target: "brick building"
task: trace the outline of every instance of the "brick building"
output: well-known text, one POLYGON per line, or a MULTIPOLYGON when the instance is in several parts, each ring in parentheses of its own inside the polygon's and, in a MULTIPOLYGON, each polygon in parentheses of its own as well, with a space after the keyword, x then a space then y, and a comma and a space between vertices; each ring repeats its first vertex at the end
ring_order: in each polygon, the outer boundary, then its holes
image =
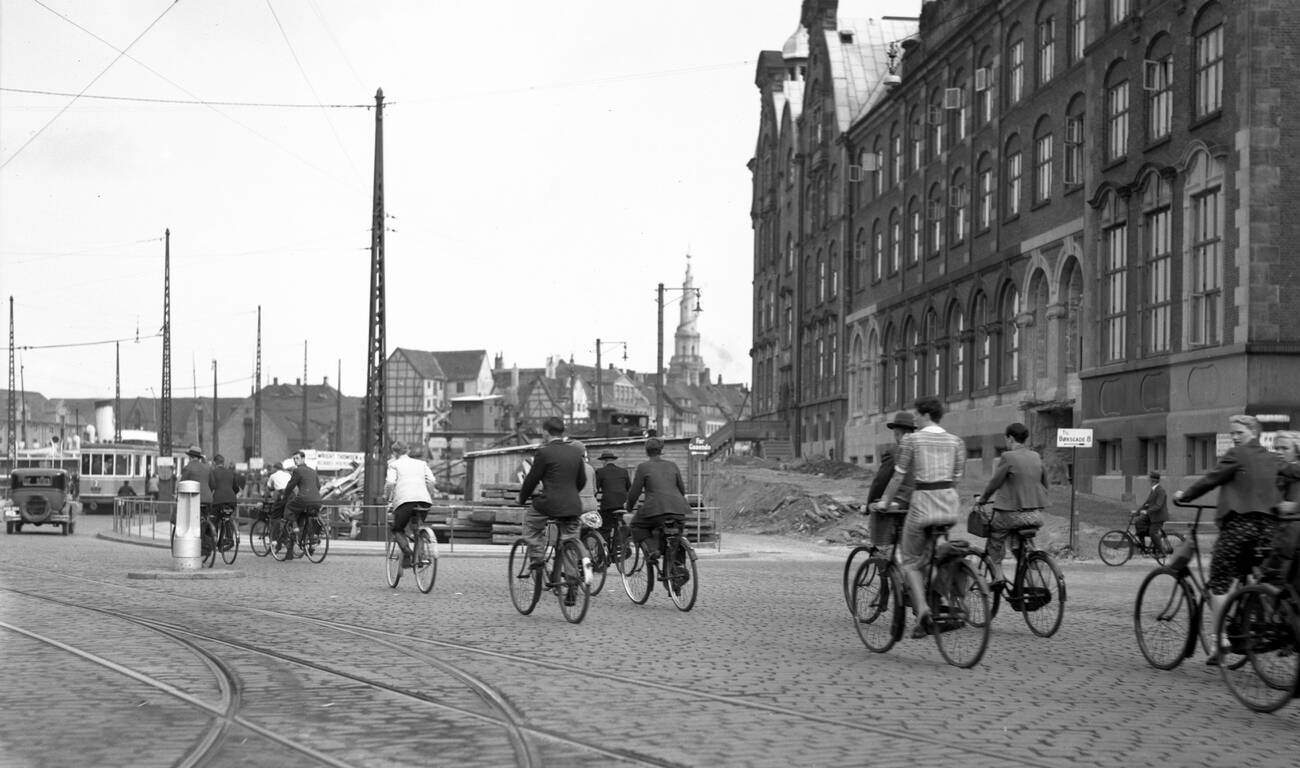
MULTIPOLYGON (((1024 421, 1060 476, 1062 459, 1052 448, 1056 427, 1092 427, 1098 446, 1079 455, 1080 487, 1115 496, 1132 492, 1134 479, 1158 468, 1177 478, 1203 471, 1215 458, 1216 437, 1232 412, 1275 414, 1281 423, 1300 417, 1300 397, 1289 386, 1299 363, 1300 323, 1292 312, 1300 263, 1281 248, 1298 234, 1281 212, 1297 195, 1295 160, 1281 150, 1295 145, 1295 99, 1286 99, 1286 85, 1300 73, 1289 53, 1300 25, 1300 9, 1287 2, 1226 3, 1215 0, 942 0, 924 3, 915 30, 859 50, 872 63, 885 59, 888 70, 828 158, 808 129, 819 42, 861 37, 862 24, 848 24, 837 2, 804 1, 800 20, 809 30, 809 82, 795 126, 796 217, 805 225, 793 237, 793 298, 820 283, 819 240, 805 222, 834 220, 844 281, 843 366, 826 365, 814 386, 845 392, 841 438, 827 446, 863 462, 892 441, 883 422, 920 394, 938 394, 949 404, 946 426, 967 438, 972 459, 990 465, 1006 422, 1024 421), (847 160, 849 169, 825 194, 808 190, 819 172, 847 160)), ((792 410, 797 424, 820 405, 818 392, 802 388, 792 410)), ((774 258, 763 218, 756 215, 755 263, 774 258)), ((757 328, 770 311, 756 300, 755 385, 758 391, 764 350, 757 328)), ((755 164, 755 198, 764 189, 762 155, 755 164)))

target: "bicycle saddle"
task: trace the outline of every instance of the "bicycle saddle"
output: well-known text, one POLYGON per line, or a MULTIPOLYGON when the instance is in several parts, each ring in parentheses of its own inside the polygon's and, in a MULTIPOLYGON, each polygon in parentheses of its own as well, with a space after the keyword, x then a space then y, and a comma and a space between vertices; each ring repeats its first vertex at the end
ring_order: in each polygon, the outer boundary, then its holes
POLYGON ((953 524, 951 523, 944 523, 924 526, 925 536, 932 537, 947 533, 951 528, 953 524))
POLYGON ((1021 537, 1026 539, 1033 538, 1036 534, 1040 527, 1041 526, 1029 526, 1017 529, 1016 529, 1015 533, 1021 537))

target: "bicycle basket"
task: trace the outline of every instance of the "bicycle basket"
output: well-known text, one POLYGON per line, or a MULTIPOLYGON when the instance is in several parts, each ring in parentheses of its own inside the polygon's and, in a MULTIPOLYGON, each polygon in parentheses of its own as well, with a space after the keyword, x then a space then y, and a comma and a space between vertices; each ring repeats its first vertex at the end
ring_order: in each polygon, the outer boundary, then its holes
POLYGON ((1044 587, 1028 587, 1023 587, 1019 596, 1007 595, 1008 600, 1014 610, 1030 612, 1038 610, 1051 602, 1051 591, 1044 587))
POLYGON ((593 511, 583 512, 580 518, 582 526, 593 529, 600 529, 602 525, 602 519, 599 512, 593 511))

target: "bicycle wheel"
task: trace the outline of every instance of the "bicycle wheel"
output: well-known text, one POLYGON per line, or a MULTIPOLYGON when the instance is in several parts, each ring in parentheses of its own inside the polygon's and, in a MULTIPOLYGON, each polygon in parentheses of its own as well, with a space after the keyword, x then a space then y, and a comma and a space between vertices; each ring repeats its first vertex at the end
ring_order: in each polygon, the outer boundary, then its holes
POLYGON ((390 588, 395 588, 399 583, 403 568, 403 553, 392 531, 388 531, 385 550, 385 560, 386 580, 390 588))
POLYGON ((1133 542, 1124 531, 1112 530, 1104 534, 1098 542, 1098 550, 1101 560, 1108 565, 1115 566, 1122 565, 1130 559, 1133 553, 1133 542))
POLYGON ((578 541, 569 540, 561 543, 557 550, 556 556, 560 563, 561 583, 556 592, 562 614, 568 622, 576 624, 581 622, 585 616, 589 606, 590 594, 590 587, 585 581, 582 562, 585 557, 589 557, 584 546, 578 541))
POLYGON ((421 592, 428 594, 433 588, 436 578, 438 561, 436 546, 429 530, 421 528, 415 539, 413 568, 417 585, 421 592))
POLYGON ((967 559, 980 577, 984 579, 990 595, 990 608, 988 616, 990 621, 995 618, 1000 607, 1002 587, 995 589, 993 585, 995 575, 987 552, 977 547, 972 547, 967 559))
POLYGON ((215 564, 217 557, 217 538, 216 528, 210 520, 203 520, 201 527, 201 550, 202 558, 201 563, 203 567, 212 568, 215 564))
POLYGON ((313 563, 320 563, 326 558, 330 545, 330 539, 328 527, 318 518, 310 518, 304 526, 303 544, 306 558, 313 563))
POLYGON ((630 541, 625 552, 625 557, 619 561, 619 572, 625 592, 631 601, 637 604, 643 604, 648 600, 653 584, 653 568, 641 546, 630 541))
POLYGON ((861 566, 861 556, 871 557, 873 546, 858 546, 851 550, 845 561, 842 577, 842 587, 846 604, 851 614, 855 611, 855 600, 854 593, 856 584, 855 579, 858 570, 861 566))
POLYGON ((1020 610, 1031 632, 1041 637, 1050 637, 1058 631, 1062 623, 1066 594, 1065 582, 1060 569, 1048 553, 1040 551, 1031 552, 1013 590, 1013 595, 1017 596, 1020 603, 1020 610))
POLYGON ((592 570, 592 579, 590 585, 590 594, 594 596, 600 593, 605 583, 608 566, 608 558, 603 539, 599 531, 586 531, 582 537, 582 541, 589 554, 592 570))
POLYGON ((881 653, 888 651, 901 637, 904 614, 900 593, 887 560, 873 557, 860 564, 853 578, 853 613, 857 633, 865 646, 872 652, 881 653))
POLYGON ((542 570, 530 570, 527 543, 521 538, 514 542, 508 560, 508 568, 509 590, 512 602, 519 613, 527 615, 532 612, 539 601, 542 589, 542 570))
POLYGON ((1295 632, 1289 622, 1278 590, 1270 585, 1253 585, 1238 590, 1231 595, 1215 630, 1229 645, 1234 654, 1221 660, 1220 671, 1228 690, 1246 707, 1256 712, 1272 712, 1283 706, 1296 694, 1300 671, 1300 649, 1295 632))
POLYGON ((989 613, 990 599, 986 583, 966 560, 958 560, 944 567, 951 569, 946 578, 947 584, 941 586, 937 597, 932 589, 930 608, 935 630, 935 639, 941 655, 949 664, 961 668, 970 668, 979 662, 987 647, 991 630, 989 613))
POLYGON ((614 530, 612 544, 612 551, 607 552, 607 557, 617 570, 621 573, 625 562, 631 563, 635 557, 634 547, 631 541, 630 530, 626 524, 620 523, 614 530))
POLYGON ((1198 615, 1198 604, 1191 587, 1177 572, 1165 567, 1154 569, 1143 581, 1136 597, 1134 612, 1134 626, 1139 649, 1149 664, 1158 669, 1172 670, 1193 653, 1198 615))
POLYGON ((237 526, 232 516, 222 521, 221 526, 221 539, 219 539, 219 549, 223 562, 228 565, 235 562, 239 548, 239 538, 237 526))
POLYGON ((667 561, 667 589, 671 598, 678 609, 683 612, 690 611, 697 600, 699 582, 696 557, 689 543, 682 538, 670 551, 667 561))
POLYGON ((258 557, 265 557, 270 553, 271 547, 270 525, 268 519, 260 518, 251 525, 249 531, 249 538, 250 548, 253 554, 258 557))
POLYGON ((1164 537, 1166 546, 1169 547, 1169 552, 1152 544, 1150 550, 1153 559, 1160 565, 1165 565, 1170 553, 1174 550, 1183 542, 1184 538, 1181 534, 1165 532, 1164 537))
POLYGON ((277 561, 285 561, 292 553, 292 540, 293 536, 292 531, 287 521, 282 521, 280 533, 278 537, 273 537, 270 542, 271 544, 270 555, 277 561))

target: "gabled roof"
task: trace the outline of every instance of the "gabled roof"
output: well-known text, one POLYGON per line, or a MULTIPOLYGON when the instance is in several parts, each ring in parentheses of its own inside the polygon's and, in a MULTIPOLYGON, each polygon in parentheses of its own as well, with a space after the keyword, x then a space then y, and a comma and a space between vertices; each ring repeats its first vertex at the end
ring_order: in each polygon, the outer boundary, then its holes
POLYGON ((888 73, 888 50, 890 42, 897 42, 917 34, 919 20, 894 18, 876 19, 841 19, 839 30, 825 31, 835 97, 837 123, 842 132, 864 115, 888 93, 882 80, 888 73), (840 30, 853 32, 851 43, 841 42, 840 30))
POLYGON ((447 378, 434 352, 397 347, 389 358, 400 356, 406 360, 421 378, 443 380, 447 378))
POLYGON ((457 351, 435 351, 431 353, 436 359, 446 377, 450 381, 477 379, 482 369, 487 356, 486 350, 461 350, 457 351))

